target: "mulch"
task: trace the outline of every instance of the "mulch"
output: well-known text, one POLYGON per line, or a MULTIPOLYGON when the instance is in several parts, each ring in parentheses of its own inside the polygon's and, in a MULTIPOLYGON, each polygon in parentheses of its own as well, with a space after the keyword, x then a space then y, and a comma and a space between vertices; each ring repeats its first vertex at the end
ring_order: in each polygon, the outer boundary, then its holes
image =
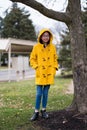
POLYGON ((74 112, 70 111, 62 110, 58 111, 56 111, 48 112, 49 116, 49 118, 47 119, 42 119, 40 116, 38 120, 34 122, 34 126, 41 128, 38 130, 87 130, 87 117, 86 113, 85 115, 82 115, 78 113, 78 114, 74 112))

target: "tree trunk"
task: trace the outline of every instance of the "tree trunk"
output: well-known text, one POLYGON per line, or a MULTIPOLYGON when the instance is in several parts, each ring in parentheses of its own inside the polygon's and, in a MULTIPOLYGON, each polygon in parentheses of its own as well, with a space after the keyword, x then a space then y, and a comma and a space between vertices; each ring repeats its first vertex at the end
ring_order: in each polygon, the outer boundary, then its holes
POLYGON ((71 108, 72 106, 72 109, 76 110, 82 113, 87 113, 87 72, 86 55, 86 50, 85 37, 83 29, 82 21, 81 17, 81 13, 80 0, 69 0, 69 9, 72 21, 70 25, 68 25, 69 27, 71 39, 71 45, 72 61, 73 74, 74 90, 74 97, 73 102, 71 108))

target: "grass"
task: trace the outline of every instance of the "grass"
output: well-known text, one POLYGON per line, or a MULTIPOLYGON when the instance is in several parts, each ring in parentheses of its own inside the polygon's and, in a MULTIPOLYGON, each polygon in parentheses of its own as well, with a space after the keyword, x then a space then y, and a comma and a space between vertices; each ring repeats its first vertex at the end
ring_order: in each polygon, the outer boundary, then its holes
MULTIPOLYGON (((23 128, 23 130, 27 130, 26 126, 30 130, 35 130, 35 128, 33 128, 32 124, 29 120, 34 110, 35 98, 36 89, 35 85, 34 80, 29 80, 27 81, 13 82, 9 83, 9 82, 0 83, 0 130, 22 130, 22 126, 23 128)), ((66 107, 71 103, 73 95, 65 95, 64 93, 71 81, 71 79, 56 77, 55 80, 55 85, 52 85, 49 92, 49 97, 48 102, 47 111, 53 111, 65 108, 66 107)))

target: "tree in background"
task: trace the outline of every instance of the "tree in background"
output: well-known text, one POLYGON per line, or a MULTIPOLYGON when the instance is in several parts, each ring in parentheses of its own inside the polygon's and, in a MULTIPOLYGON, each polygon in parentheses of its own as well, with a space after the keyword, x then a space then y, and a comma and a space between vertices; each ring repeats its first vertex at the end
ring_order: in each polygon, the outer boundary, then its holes
MULTIPOLYGON (((60 41, 62 41, 60 46, 59 57, 60 66, 64 68, 67 68, 67 70, 72 70, 72 65, 71 50, 70 39, 69 30, 65 30, 67 31, 63 31, 63 34, 60 34, 62 38, 62 40, 60 41)), ((82 16, 83 20, 82 18, 83 21, 85 33, 86 43, 86 49, 87 47, 87 8, 84 8, 84 14, 82 11, 83 17, 82 16)))
POLYGON ((1 39, 1 35, 2 23, 2 17, 0 17, 0 37, 1 39))
POLYGON ((12 38, 23 39, 35 41, 36 40, 36 36, 35 32, 34 27, 31 20, 29 18, 30 15, 28 11, 25 11, 25 8, 21 9, 17 6, 17 3, 13 3, 12 7, 9 13, 7 9, 6 11, 6 15, 2 20, 1 18, 0 31, 1 29, 0 34, 2 38, 6 38, 10 37, 12 38))
POLYGON ((64 34, 61 34, 62 40, 60 47, 59 54, 59 59, 60 67, 65 68, 69 71, 72 70, 72 64, 71 51, 70 38, 70 36, 68 31, 65 31, 64 34))

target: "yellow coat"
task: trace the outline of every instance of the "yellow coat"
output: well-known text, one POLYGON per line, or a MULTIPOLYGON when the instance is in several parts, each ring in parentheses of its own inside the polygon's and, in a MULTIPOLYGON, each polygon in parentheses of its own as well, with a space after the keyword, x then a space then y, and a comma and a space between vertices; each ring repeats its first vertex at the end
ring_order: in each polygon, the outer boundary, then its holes
POLYGON ((34 45, 32 52, 30 56, 30 63, 31 67, 35 69, 36 71, 36 82, 34 82, 38 85, 47 85, 54 84, 54 78, 56 71, 57 68, 58 70, 58 65, 57 58, 56 49, 54 45, 53 46, 52 41, 53 37, 52 34, 48 29, 44 29, 43 31, 42 29, 38 37, 38 43, 34 45), (50 32, 51 35, 50 42, 47 46, 48 47, 44 48, 43 44, 40 43, 40 38, 43 33, 47 31, 50 32))

